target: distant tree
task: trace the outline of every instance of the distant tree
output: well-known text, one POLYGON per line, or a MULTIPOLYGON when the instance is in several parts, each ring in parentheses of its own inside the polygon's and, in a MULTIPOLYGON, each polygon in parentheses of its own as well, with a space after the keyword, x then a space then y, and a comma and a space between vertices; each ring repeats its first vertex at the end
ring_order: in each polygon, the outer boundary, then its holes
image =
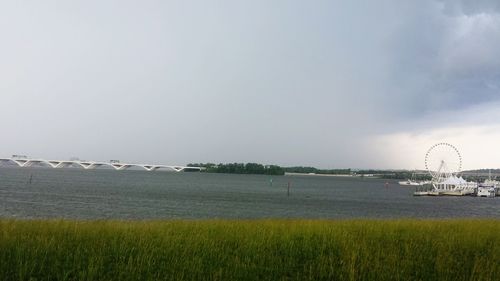
POLYGON ((319 169, 312 167, 304 167, 301 166, 297 167, 288 167, 284 168, 285 171, 291 173, 301 173, 308 174, 312 173, 317 174, 351 174, 351 169, 319 169))
POLYGON ((231 163, 225 164, 221 163, 217 165, 212 163, 192 163, 187 165, 190 167, 203 167, 206 169, 202 172, 213 173, 220 173, 243 174, 256 174, 279 175, 284 175, 285 172, 284 169, 279 166, 275 165, 271 165, 265 166, 261 164, 255 163, 245 163, 247 164, 239 163, 231 163))

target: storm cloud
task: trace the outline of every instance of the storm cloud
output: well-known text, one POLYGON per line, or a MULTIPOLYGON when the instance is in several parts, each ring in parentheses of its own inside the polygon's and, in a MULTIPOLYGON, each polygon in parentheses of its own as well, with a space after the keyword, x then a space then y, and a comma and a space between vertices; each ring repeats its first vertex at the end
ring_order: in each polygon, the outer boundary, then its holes
POLYGON ((500 125, 487 114, 474 114, 480 112, 495 112, 492 106, 500 102, 500 8, 497 1, 402 1, 388 0, 359 3, 352 1, 153 1, 110 1, 87 1, 1 2, 0 7, 0 97, 1 155, 20 154, 51 158, 122 159, 127 161, 178 164, 193 162, 254 162, 327 167, 395 167, 403 164, 380 154, 398 155, 403 135, 430 135, 427 141, 415 145, 415 153, 420 154, 427 144, 442 135, 429 133, 463 126, 500 125))
POLYGON ((413 96, 414 100, 419 100, 413 110, 419 112, 423 110, 443 110, 461 109, 481 103, 491 102, 500 98, 498 91, 500 70, 500 16, 494 8, 498 6, 492 1, 478 1, 474 6, 470 0, 462 3, 449 1, 433 3, 430 8, 417 12, 414 22, 408 21, 401 34, 396 37, 402 45, 395 44, 397 54, 394 58, 401 63, 396 69, 395 81, 401 88, 401 95, 405 101, 408 95, 413 96))

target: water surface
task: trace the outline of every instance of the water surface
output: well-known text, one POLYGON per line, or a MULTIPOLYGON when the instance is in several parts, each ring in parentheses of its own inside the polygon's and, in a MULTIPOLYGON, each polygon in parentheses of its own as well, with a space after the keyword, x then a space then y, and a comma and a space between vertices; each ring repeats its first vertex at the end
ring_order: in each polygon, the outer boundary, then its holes
POLYGON ((242 219, 253 218, 455 218, 471 217, 500 218, 500 198, 452 197, 412 197, 413 187, 402 187, 391 181, 387 188, 385 180, 368 178, 304 176, 272 176, 132 171, 26 168, 1 167, 0 172, 0 217, 9 218, 60 218, 83 219, 168 219, 183 218, 194 219, 217 218, 242 219), (287 195, 287 182, 291 183, 290 196, 287 195))

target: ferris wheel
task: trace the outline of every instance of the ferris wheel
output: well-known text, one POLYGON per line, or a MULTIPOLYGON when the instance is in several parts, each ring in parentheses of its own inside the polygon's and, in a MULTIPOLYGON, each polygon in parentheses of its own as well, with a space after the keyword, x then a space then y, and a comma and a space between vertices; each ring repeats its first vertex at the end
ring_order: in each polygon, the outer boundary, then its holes
POLYGON ((454 146, 448 143, 439 143, 432 146, 427 152, 425 158, 425 166, 427 170, 435 181, 441 181, 457 174, 461 171, 462 165, 462 158, 460 153, 458 149, 454 146))

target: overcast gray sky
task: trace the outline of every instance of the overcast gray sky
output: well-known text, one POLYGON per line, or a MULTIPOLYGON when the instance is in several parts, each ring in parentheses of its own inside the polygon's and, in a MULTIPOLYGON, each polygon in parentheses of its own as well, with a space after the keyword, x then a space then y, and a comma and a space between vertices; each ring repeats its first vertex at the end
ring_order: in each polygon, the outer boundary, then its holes
POLYGON ((254 162, 284 165, 310 165, 327 168, 420 168, 427 148, 435 142, 448 141, 459 147, 464 155, 465 168, 500 167, 500 47, 500 2, 496 0, 456 1, 421 0, 417 1, 386 0, 376 1, 220 1, 48 1, 0 1, 0 127, 2 131, 0 155, 25 154, 35 157, 65 159, 74 156, 94 160, 119 159, 123 161, 170 164, 184 164, 192 162, 254 162))

